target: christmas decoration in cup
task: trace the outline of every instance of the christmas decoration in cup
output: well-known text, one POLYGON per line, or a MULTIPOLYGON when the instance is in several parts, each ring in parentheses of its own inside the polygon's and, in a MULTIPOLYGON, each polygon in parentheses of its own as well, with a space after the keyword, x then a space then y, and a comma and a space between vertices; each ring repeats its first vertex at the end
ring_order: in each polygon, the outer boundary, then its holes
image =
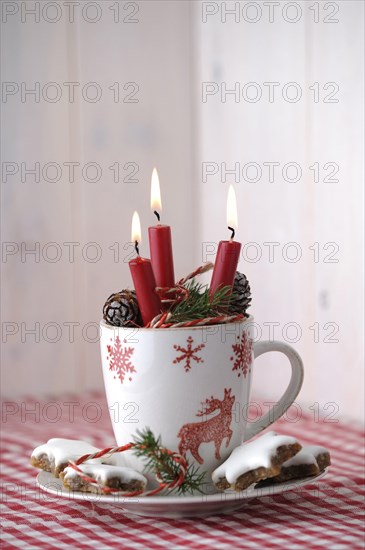
POLYGON ((139 254, 139 245, 141 241, 141 229, 139 215, 135 210, 132 220, 132 240, 135 244, 137 257, 129 262, 130 271, 134 284, 138 302, 143 322, 146 326, 161 310, 161 302, 156 290, 156 284, 150 259, 141 258, 139 254))
MULTIPOLYGON (((234 240, 237 223, 237 208, 234 190, 230 185, 227 200, 227 226, 232 233, 230 241, 220 241, 215 265, 208 262, 175 282, 170 227, 160 224, 161 201, 157 172, 154 168, 151 184, 151 206, 158 219, 158 226, 148 228, 152 260, 140 257, 141 229, 138 213, 134 212, 132 222, 132 237, 137 255, 129 264, 135 290, 126 289, 110 295, 104 306, 100 341, 104 384, 117 446, 110 447, 69 461, 70 468, 92 489, 107 493, 119 492, 120 488, 103 483, 100 471, 90 476, 90 461, 116 453, 123 453, 125 466, 139 472, 154 471, 159 487, 148 490, 146 478, 142 475, 142 483, 123 496, 150 496, 165 491, 176 491, 180 494, 199 491, 204 482, 210 481, 210 475, 244 442, 249 440, 283 415, 298 395, 303 381, 302 361, 294 349, 285 343, 272 341, 253 342, 254 320, 246 312, 251 302, 250 285, 245 275, 236 271, 242 244, 234 240), (281 352, 290 360, 291 372, 288 387, 270 411, 248 425, 245 415, 237 421, 237 412, 248 410, 255 358, 270 351, 281 352), (210 287, 199 283, 196 278, 214 268, 210 287)), ((102 472, 114 466, 104 466, 102 472)))
MULTIPOLYGON (((147 496, 174 491, 182 495, 201 490, 203 483, 213 480, 219 490, 229 487, 239 490, 243 487, 241 477, 236 481, 232 476, 232 468, 236 471, 237 448, 240 455, 251 454, 241 446, 281 417, 295 400, 303 383, 303 367, 301 359, 292 347, 282 342, 253 340, 254 319, 246 313, 251 301, 251 289, 246 276, 236 271, 242 244, 233 240, 238 226, 236 197, 233 187, 229 187, 227 199, 227 225, 232 234, 230 239, 219 243, 215 264, 207 263, 175 282, 171 233, 171 227, 160 224, 161 198, 157 169, 153 169, 151 183, 151 207, 158 220, 157 225, 148 229, 151 259, 140 257, 141 229, 139 215, 135 210, 132 220, 132 237, 137 257, 128 262, 135 289, 124 289, 110 295, 104 305, 100 341, 103 377, 113 430, 117 444, 101 450, 94 449, 78 454, 78 459, 68 458, 63 466, 72 472, 60 473, 66 487, 72 488, 68 478, 77 475, 75 490, 95 491, 108 494, 122 492, 123 496, 147 496), (280 352, 288 358, 291 369, 289 383, 283 394, 266 414, 249 424, 244 413, 249 408, 254 359, 270 351, 280 352), (210 286, 201 284, 195 279, 213 268, 213 273, 210 286), (159 487, 147 487, 148 480, 140 473, 153 472, 159 487), (114 453, 123 453, 124 465, 120 468, 116 462, 106 463, 114 453)), ((266 466, 266 455, 263 466, 255 465, 244 480, 264 479, 262 469, 267 478, 283 475, 277 463, 266 466)), ((45 461, 44 448, 33 465, 52 472, 52 460, 45 461)), ((321 448, 320 453, 329 465, 329 454, 321 448)), ((298 443, 294 452, 299 452, 301 447, 298 443)))
POLYGON ((240 253, 241 249, 241 243, 234 241, 235 231, 238 225, 237 216, 237 206, 235 193, 232 185, 230 185, 227 200, 227 222, 228 228, 232 233, 230 240, 226 241, 220 241, 217 254, 213 273, 210 286, 210 294, 212 298, 216 292, 216 291, 224 287, 232 288, 234 281, 240 253))
POLYGON ((157 218, 158 222, 156 226, 152 226, 148 228, 150 249, 152 266, 157 286, 163 288, 169 288, 174 286, 175 282, 172 245, 171 234, 171 230, 170 226, 160 224, 160 213, 162 208, 160 188, 158 174, 154 167, 151 180, 151 208, 157 218))

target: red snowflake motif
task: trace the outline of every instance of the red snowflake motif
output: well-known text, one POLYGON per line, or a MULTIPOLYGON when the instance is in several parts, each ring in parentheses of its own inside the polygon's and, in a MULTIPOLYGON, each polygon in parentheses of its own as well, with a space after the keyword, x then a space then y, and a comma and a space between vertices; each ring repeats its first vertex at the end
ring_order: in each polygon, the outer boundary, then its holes
POLYGON ((252 359, 252 340, 250 340, 245 332, 243 332, 241 342, 239 337, 237 337, 238 343, 231 346, 234 352, 234 356, 229 359, 234 362, 232 370, 238 370, 238 377, 240 377, 242 373, 245 379, 249 371, 250 373, 250 366, 252 359))
MULTIPOLYGON (((131 357, 134 352, 134 347, 129 347, 123 348, 120 339, 118 335, 115 340, 114 346, 110 345, 107 345, 108 354, 107 359, 109 362, 109 370, 115 372, 116 376, 113 376, 115 380, 117 376, 122 384, 127 373, 131 373, 136 372, 136 370, 131 362, 131 357)), ((129 376, 129 381, 133 380, 129 376)))
POLYGON ((200 363, 204 362, 202 358, 196 355, 199 351, 205 347, 205 344, 201 344, 194 348, 192 347, 193 339, 190 335, 187 339, 187 346, 186 348, 176 345, 173 346, 175 350, 183 353, 179 356, 172 362, 175 364, 185 361, 184 367, 186 373, 191 369, 191 361, 195 361, 196 363, 200 363))

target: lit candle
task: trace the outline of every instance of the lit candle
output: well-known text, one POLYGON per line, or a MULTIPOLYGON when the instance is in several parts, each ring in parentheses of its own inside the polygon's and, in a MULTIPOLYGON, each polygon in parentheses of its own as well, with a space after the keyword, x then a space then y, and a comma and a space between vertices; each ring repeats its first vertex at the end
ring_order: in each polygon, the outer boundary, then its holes
POLYGON ((137 254, 137 257, 129 262, 129 266, 135 289, 139 306, 144 324, 147 325, 154 317, 160 313, 161 309, 161 302, 155 290, 156 284, 150 259, 141 258, 139 254, 139 244, 141 241, 141 229, 139 216, 137 212, 134 212, 132 220, 132 242, 134 242, 137 254))
POLYGON ((230 184, 227 200, 227 221, 228 229, 232 232, 231 239, 227 241, 220 241, 218 248, 216 259, 210 286, 210 296, 213 296, 218 289, 227 286, 233 286, 241 248, 241 243, 234 241, 235 231, 238 227, 237 216, 237 208, 235 192, 232 186, 230 184))
POLYGON ((157 287, 173 287, 175 283, 171 233, 170 226, 160 224, 160 213, 162 209, 160 189, 158 174, 155 167, 152 172, 151 185, 151 208, 157 218, 158 222, 156 226, 149 227, 148 231, 152 266, 156 281, 157 287))

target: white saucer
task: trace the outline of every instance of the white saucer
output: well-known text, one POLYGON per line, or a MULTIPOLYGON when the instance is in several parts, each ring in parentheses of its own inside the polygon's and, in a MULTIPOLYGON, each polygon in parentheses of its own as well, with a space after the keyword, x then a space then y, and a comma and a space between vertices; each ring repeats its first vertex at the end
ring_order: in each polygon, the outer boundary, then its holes
POLYGON ((128 513, 142 516, 174 518, 208 516, 223 513, 230 513, 244 506, 249 499, 274 495, 294 490, 307 484, 312 483, 324 477, 329 469, 325 470, 316 476, 305 478, 298 480, 257 488, 253 486, 242 492, 227 491, 223 492, 217 492, 213 485, 205 488, 208 494, 200 494, 193 496, 162 496, 140 497, 124 497, 120 494, 102 495, 72 491, 65 488, 60 479, 47 472, 41 471, 37 477, 37 484, 41 489, 58 497, 73 500, 78 500, 100 504, 106 504, 115 508, 120 509, 121 513, 128 513))

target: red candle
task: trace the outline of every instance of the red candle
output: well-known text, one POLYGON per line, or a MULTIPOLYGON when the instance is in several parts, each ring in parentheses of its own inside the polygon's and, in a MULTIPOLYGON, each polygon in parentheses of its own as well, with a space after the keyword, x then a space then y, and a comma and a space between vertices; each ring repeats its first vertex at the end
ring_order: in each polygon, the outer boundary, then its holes
POLYGON ((156 283, 150 260, 139 256, 138 244, 141 239, 141 234, 139 217, 136 211, 133 216, 132 225, 132 239, 136 244, 137 257, 129 262, 130 270, 134 285, 135 290, 144 325, 146 325, 157 315, 161 312, 161 301, 155 290, 156 288, 156 283))
POLYGON ((156 281, 156 285, 159 287, 174 287, 175 282, 172 247, 171 232, 170 226, 158 224, 157 226, 153 226, 148 228, 149 236, 150 249, 152 266, 156 281))
POLYGON ((213 296, 218 289, 227 286, 233 286, 234 281, 241 249, 241 243, 230 240, 228 241, 220 241, 217 254, 213 273, 210 286, 210 296, 213 296))
POLYGON ((212 297, 217 290, 225 286, 233 286, 241 249, 241 243, 234 241, 235 228, 237 227, 237 210, 235 193, 233 187, 230 185, 227 201, 227 221, 228 227, 232 232, 232 238, 228 241, 220 241, 210 286, 210 296, 212 297))
POLYGON ((173 287, 175 283, 171 231, 170 226, 160 224, 161 199, 159 181, 156 168, 153 168, 151 183, 151 208, 157 217, 158 221, 157 226, 153 226, 148 228, 151 260, 157 287, 173 287))

